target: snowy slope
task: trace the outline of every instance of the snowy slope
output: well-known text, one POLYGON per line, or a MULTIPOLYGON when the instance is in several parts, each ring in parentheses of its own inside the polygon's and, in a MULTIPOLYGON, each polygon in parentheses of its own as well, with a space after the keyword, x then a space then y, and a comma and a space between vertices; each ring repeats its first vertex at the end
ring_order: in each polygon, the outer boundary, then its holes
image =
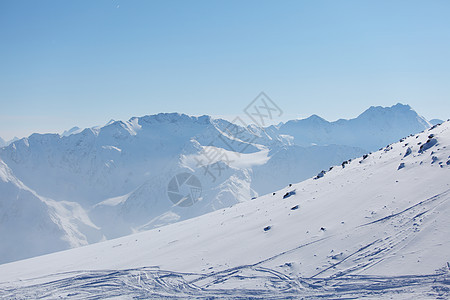
POLYGON ((78 299, 97 296, 106 297, 128 296, 154 298, 167 296, 184 297, 208 297, 230 298, 234 297, 275 298, 299 297, 312 298, 393 298, 449 298, 450 260, 450 126, 448 121, 442 125, 402 140, 379 151, 334 167, 324 174, 261 197, 182 222, 117 239, 0 266, 0 294, 6 297, 71 297, 78 299))
POLYGON ((102 236, 99 230, 89 219, 86 213, 78 204, 64 201, 59 202, 41 197, 18 180, 4 162, 0 160, 0 188, 1 192, 0 203, 0 264, 13 260, 21 259, 43 254, 100 241, 102 236))
POLYGON ((4 140, 0 137, 0 147, 3 147, 7 145, 6 141, 4 140))

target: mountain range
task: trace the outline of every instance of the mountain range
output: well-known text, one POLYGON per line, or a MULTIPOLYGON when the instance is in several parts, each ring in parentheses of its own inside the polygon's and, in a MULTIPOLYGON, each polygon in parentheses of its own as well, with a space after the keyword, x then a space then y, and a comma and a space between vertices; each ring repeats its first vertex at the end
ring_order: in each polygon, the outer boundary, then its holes
MULTIPOLYGON (((208 298, 233 299, 363 299, 448 299, 450 274, 450 218, 450 122, 445 122, 413 135, 408 135, 373 152, 338 163, 314 176, 299 183, 286 181, 283 187, 270 193, 221 208, 194 218, 115 239, 16 262, 0 265, 0 297, 11 298, 147 298, 156 299, 179 298, 201 299, 208 298)), ((268 160, 257 165, 276 178, 287 166, 279 163, 284 160, 291 163, 293 168, 301 169, 300 158, 308 153, 298 148, 290 152, 291 145, 279 145, 280 141, 261 144, 265 137, 261 135, 258 143, 251 143, 256 149, 246 151, 245 156, 268 150, 268 160), (271 165, 272 153, 277 147, 287 150, 271 165)), ((15 194, 18 188, 20 202, 35 203, 25 214, 41 211, 53 212, 61 209, 52 201, 36 195, 13 177, 12 170, 1 164, 2 191, 6 188, 15 194)), ((180 129, 180 136, 195 126, 213 131, 221 128, 209 118, 192 118, 185 116, 162 115, 146 118, 160 130, 172 125, 171 132, 180 128, 168 120, 183 119, 192 127, 180 129)), ((104 206, 121 207, 130 211, 141 202, 138 198, 154 190, 150 181, 128 195, 99 202, 104 206)), ((53 215, 54 224, 41 224, 44 228, 49 225, 58 233, 58 224, 69 230, 82 221, 88 226, 87 220, 80 210, 77 215, 69 214, 66 219, 74 222, 65 223, 53 215)), ((252 177, 253 169, 235 166, 225 175, 236 184, 252 177)), ((129 127, 132 122, 109 128, 108 137, 124 129, 135 137, 143 132, 129 127)), ((194 146, 182 147, 183 155, 190 154, 209 137, 205 134, 193 140, 194 146)), ((216 192, 230 186, 222 178, 220 184, 210 186, 216 198, 206 203, 218 202, 216 192)), ((316 144, 311 151, 319 156, 331 154, 316 144)), ((168 147, 165 140, 159 146, 174 150, 175 146, 168 147)), ((137 125, 147 126, 143 120, 136 120, 137 125)), ((147 208, 158 207, 156 200, 147 208)), ((367 132, 376 132, 368 125, 367 132)))
POLYGON ((62 134, 37 134, 15 141, 0 149, 0 208, 0 237, 2 241, 0 263, 8 262, 119 237, 181 221, 226 208, 281 188, 288 184, 310 178, 331 166, 376 150, 411 134, 428 129, 432 125, 407 105, 398 104, 391 107, 371 107, 355 119, 329 122, 315 115, 303 120, 295 120, 264 128, 252 125, 245 127, 208 116, 195 117, 176 113, 134 117, 127 121, 111 121, 106 126, 82 129, 74 128, 62 134), (190 179, 189 200, 181 190, 190 179))

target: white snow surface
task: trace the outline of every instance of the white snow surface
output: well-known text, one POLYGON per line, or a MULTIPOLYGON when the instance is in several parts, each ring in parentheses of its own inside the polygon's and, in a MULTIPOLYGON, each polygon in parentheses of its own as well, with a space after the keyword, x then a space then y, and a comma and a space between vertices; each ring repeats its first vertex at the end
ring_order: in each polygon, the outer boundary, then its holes
POLYGON ((450 123, 446 122, 441 125, 401 140, 367 156, 354 159, 346 164, 335 166, 321 177, 312 178, 260 197, 181 222, 112 240, 16 262, 0 265, 0 296, 7 298, 69 297, 74 299, 117 298, 237 298, 272 299, 300 298, 311 299, 323 298, 406 299, 448 299, 450 276, 450 123))

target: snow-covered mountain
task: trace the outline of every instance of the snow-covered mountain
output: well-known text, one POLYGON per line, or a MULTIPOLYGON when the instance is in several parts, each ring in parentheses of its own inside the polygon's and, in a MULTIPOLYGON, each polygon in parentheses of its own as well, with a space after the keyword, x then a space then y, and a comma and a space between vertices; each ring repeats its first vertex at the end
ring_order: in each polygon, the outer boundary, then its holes
POLYGON ((374 151, 388 144, 412 133, 416 133, 432 126, 426 119, 418 115, 409 105, 404 105, 399 103, 391 107, 371 107, 356 118, 348 120, 341 119, 334 122, 329 122, 316 115, 300 120, 293 120, 281 125, 276 129, 277 134, 285 134, 294 137, 294 142, 298 145, 308 146, 309 145, 327 145, 332 144, 345 145, 363 148, 368 151, 374 151))
POLYGON ((407 137, 376 152, 344 162, 301 183, 290 184, 275 192, 185 221, 112 240, 0 266, 0 295, 7 298, 71 297, 77 299, 101 297, 157 298, 172 297, 185 298, 216 297, 224 299, 233 298, 334 298, 406 299, 417 298, 446 299, 450 296, 448 286, 450 278, 450 181, 450 122, 443 123, 419 134, 407 137))
POLYGON ((6 141, 4 140, 0 137, 0 147, 3 147, 7 145, 6 141))
MULTIPOLYGON (((181 221, 247 201, 259 195, 279 189, 289 183, 301 181, 345 160, 360 156, 372 149, 382 147, 406 135, 426 129, 431 125, 408 106, 398 104, 390 108, 370 108, 356 119, 328 122, 316 117, 265 128, 250 126, 245 128, 224 120, 215 120, 208 116, 194 117, 173 113, 132 118, 128 121, 112 121, 102 127, 69 130, 65 135, 51 134, 35 134, 15 142, 0 150, 0 157, 19 181, 41 198, 50 199, 56 203, 68 203, 92 222, 94 228, 99 228, 101 236, 109 239, 181 221), (199 181, 198 196, 190 205, 176 205, 168 193, 170 183, 181 174, 190 174, 199 181)), ((10 260, 24 258, 15 254, 15 245, 3 243, 1 247, 11 249, 10 260)), ((37 250, 34 254, 30 243, 29 256, 42 254, 37 250)), ((6 225, 0 218, 0 226, 6 226, 14 232, 14 226, 6 225)), ((90 235, 81 229, 79 234, 90 235)), ((4 215, 13 213, 5 209, 4 215)), ((87 242, 99 240, 93 237, 87 242)), ((5 200, 0 196, 0 205, 5 200)))
POLYGON ((1 193, 0 210, 0 238, 1 242, 0 253, 0 263, 45 254, 56 251, 100 241, 102 236, 98 227, 94 225, 79 204, 63 201, 59 202, 41 197, 18 180, 4 162, 0 160, 0 189, 1 193))

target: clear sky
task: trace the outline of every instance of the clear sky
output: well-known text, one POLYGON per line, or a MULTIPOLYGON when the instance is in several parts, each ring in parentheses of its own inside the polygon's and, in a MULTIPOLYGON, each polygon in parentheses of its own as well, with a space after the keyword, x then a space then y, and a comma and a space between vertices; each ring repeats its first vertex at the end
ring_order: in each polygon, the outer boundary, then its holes
POLYGON ((242 110, 260 91, 265 91, 284 111, 282 118, 289 119, 317 114, 329 120, 355 117, 371 105, 389 106, 398 102, 409 104, 425 118, 450 118, 450 0, 415 1, 411 0, 273 1, 213 1, 180 0, 146 1, 97 0, 93 1, 1 0, 0 5, 0 136, 8 140, 15 135, 20 137, 35 132, 59 132, 74 126, 88 127, 105 123, 111 119, 121 119, 162 112, 180 112, 196 115, 205 114, 228 117, 242 114, 242 110))

